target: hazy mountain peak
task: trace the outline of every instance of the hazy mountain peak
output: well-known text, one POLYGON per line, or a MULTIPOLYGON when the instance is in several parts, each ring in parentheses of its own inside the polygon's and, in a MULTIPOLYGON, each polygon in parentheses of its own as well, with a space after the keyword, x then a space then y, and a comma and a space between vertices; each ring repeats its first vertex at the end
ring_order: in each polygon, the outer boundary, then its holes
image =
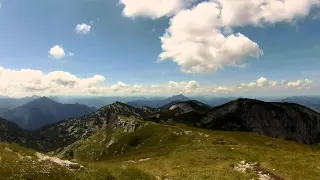
POLYGON ((190 99, 188 98, 182 94, 178 94, 180 95, 175 95, 171 97, 167 98, 169 99, 178 100, 185 101, 190 99))
POLYGON ((95 111, 95 108, 91 108, 85 105, 75 104, 62 104, 55 101, 47 97, 41 97, 21 106, 14 109, 2 112, 2 117, 17 124, 21 127, 27 129, 35 129, 39 128, 44 125, 57 122, 58 121, 70 118, 74 118, 89 114, 95 111))
POLYGON ((34 100, 27 104, 41 104, 45 105, 52 104, 61 104, 47 97, 41 97, 39 98, 34 100))

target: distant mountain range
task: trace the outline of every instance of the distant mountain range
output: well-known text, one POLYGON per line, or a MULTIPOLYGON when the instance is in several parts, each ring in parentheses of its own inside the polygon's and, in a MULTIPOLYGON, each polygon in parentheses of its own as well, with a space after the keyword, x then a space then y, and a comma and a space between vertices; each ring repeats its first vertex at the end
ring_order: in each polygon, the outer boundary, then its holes
MULTIPOLYGON (((170 97, 149 97, 149 98, 141 96, 131 97, 77 97, 55 96, 49 96, 47 97, 59 103, 66 104, 82 104, 86 105, 90 107, 94 107, 98 109, 109 104, 111 104, 117 101, 128 104, 134 107, 138 107, 138 108, 146 106, 154 108, 158 108, 163 106, 171 102, 176 101, 178 102, 192 100, 196 100, 210 106, 218 106, 240 98, 247 98, 245 97, 217 97, 197 96, 193 96, 187 97, 183 95, 178 95, 170 97)), ((291 97, 255 97, 250 99, 257 99, 268 102, 290 102, 300 104, 312 108, 312 109, 320 111, 320 96, 293 96, 291 97)), ((17 99, 4 97, 0 97, 0 114, 2 109, 6 109, 11 110, 41 97, 37 96, 33 96, 31 97, 19 98, 17 99)))
POLYGON ((11 110, 28 103, 40 97, 36 96, 31 96, 33 97, 17 98, 18 99, 12 98, 0 97, 0 109, 4 109, 11 110))
POLYGON ((181 102, 190 100, 190 99, 182 95, 178 95, 167 98, 158 100, 141 100, 129 102, 127 104, 133 107, 140 108, 145 106, 153 108, 158 108, 163 106, 172 102, 181 102))
POLYGON ((45 125, 58 122, 58 121, 63 120, 69 118, 74 118, 86 115, 96 111, 96 109, 89 107, 85 105, 75 104, 64 104, 58 103, 46 97, 42 97, 28 103, 14 109, 10 110, 2 110, 1 117, 15 123, 22 128, 32 130, 37 129, 45 125))
POLYGON ((314 96, 315 97, 305 96, 294 96, 292 97, 288 97, 281 100, 281 102, 288 102, 300 104, 308 107, 316 111, 320 112, 320 97, 314 96))
MULTIPOLYGON (((149 123, 155 123, 173 125, 182 123, 191 126, 214 130, 252 132, 263 135, 283 139, 290 140, 306 144, 315 144, 320 142, 320 114, 304 106, 292 103, 273 103, 250 99, 238 99, 213 108, 198 101, 192 100, 181 102, 176 102, 170 103, 160 108, 152 108, 148 107, 136 108, 120 102, 116 102, 101 108, 95 112, 78 118, 68 119, 44 126, 37 130, 32 132, 23 130, 14 124, 1 119, 0 132, 4 133, 1 139, 3 141, 12 141, 23 145, 27 144, 42 151, 52 151, 66 147, 80 140, 84 140, 90 136, 107 128, 114 130, 120 129, 125 132, 131 132, 149 123)), ((67 112, 72 110, 67 110, 69 105, 62 106, 55 102, 47 98, 41 98, 26 106, 26 111, 21 110, 22 114, 26 112, 40 115, 35 115, 37 118, 49 110, 51 112, 58 112, 60 106, 67 112), (27 107, 38 107, 32 110, 27 107), (52 104, 49 106, 44 106, 44 104, 52 104)), ((58 119, 53 119, 52 122, 56 121, 58 119)), ((43 116, 42 120, 47 118, 43 116)))
MULTIPOLYGON (((78 97, 55 97, 51 98, 58 102, 65 104, 74 104, 79 103, 77 104, 82 104, 86 105, 90 107, 94 107, 98 109, 109 104, 111 104, 117 101, 125 103, 132 101, 143 100, 147 100, 147 98, 145 97, 82 97, 84 98, 78 97)), ((152 98, 152 100, 154 99, 158 99, 156 98, 152 98)))
MULTIPOLYGON (((37 129, 44 125, 54 123, 64 119, 78 117, 94 112, 97 109, 88 107, 89 104, 95 107, 103 107, 116 101, 126 103, 130 106, 141 109, 142 108, 147 112, 152 113, 156 110, 157 111, 163 107, 182 102, 192 101, 204 104, 209 107, 216 107, 227 103, 236 100, 236 98, 228 97, 229 98, 221 97, 187 97, 183 95, 178 95, 167 98, 155 97, 156 98, 134 97, 105 97, 89 98, 61 97, 39 98, 35 96, 18 99, 6 98, 4 97, 0 98, 0 117, 2 117, 16 123, 21 127, 27 129, 37 129), (74 104, 61 104, 64 103, 70 103, 82 103, 86 105, 74 104)), ((279 98, 277 102, 285 102, 301 104, 316 111, 320 112, 320 97, 315 97, 293 96, 294 97, 283 98, 279 98)), ((193 114, 189 114, 190 118, 196 116, 193 114)), ((184 118, 188 118, 185 114, 184 118)))

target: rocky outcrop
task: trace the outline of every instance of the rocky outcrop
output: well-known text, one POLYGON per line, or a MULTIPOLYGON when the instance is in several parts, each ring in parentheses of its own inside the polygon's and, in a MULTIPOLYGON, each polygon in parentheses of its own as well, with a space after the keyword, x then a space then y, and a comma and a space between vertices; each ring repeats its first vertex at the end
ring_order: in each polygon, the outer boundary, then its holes
POLYGON ((140 124, 135 122, 138 120, 142 120, 145 114, 141 109, 135 108, 119 102, 115 102, 114 104, 108 105, 89 115, 79 118, 62 121, 58 123, 40 129, 40 134, 44 137, 48 137, 43 144, 44 149, 47 151, 52 151, 59 148, 67 146, 81 139, 84 139, 101 130, 107 127, 109 127, 113 129, 118 128, 123 128, 127 131, 133 131, 138 128, 140 124), (126 117, 125 120, 120 118, 121 116, 126 117), (131 119, 135 119, 135 121, 129 120, 131 119))
POLYGON ((63 160, 57 157, 53 157, 42 154, 37 152, 36 154, 35 154, 38 159, 39 162, 46 161, 48 161, 56 164, 62 167, 66 168, 70 170, 83 170, 84 168, 83 166, 77 163, 72 162, 67 160, 63 160))

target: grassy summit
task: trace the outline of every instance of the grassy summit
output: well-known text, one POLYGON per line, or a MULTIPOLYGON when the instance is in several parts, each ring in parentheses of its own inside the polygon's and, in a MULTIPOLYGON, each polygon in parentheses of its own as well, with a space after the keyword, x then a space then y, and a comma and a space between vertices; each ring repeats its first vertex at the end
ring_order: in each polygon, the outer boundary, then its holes
POLYGON ((320 178, 320 150, 309 146, 258 135, 253 133, 213 131, 187 127, 183 125, 172 126, 153 123, 148 124, 134 132, 125 132, 120 129, 114 130, 108 128, 93 135, 85 140, 79 141, 61 151, 59 155, 77 162, 86 168, 82 170, 71 171, 51 162, 38 162, 33 151, 25 149, 15 145, 1 144, 0 153, 0 178, 7 179, 81 179, 117 179, 122 180, 175 179, 217 179, 222 180, 259 178, 258 170, 279 179, 290 179, 295 180, 306 179, 311 180, 320 178), (234 167, 243 160, 250 163, 257 162, 256 168, 245 172, 236 172, 234 167), (21 158, 21 156, 30 156, 31 158, 21 158))

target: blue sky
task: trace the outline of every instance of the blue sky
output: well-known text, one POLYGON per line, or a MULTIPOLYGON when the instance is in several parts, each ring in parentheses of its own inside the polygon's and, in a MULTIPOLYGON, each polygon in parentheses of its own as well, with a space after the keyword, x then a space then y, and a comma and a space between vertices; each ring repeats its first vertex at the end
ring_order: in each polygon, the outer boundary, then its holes
MULTIPOLYGON (((231 89, 243 83, 248 84, 262 77, 279 82, 284 79, 290 82, 304 81, 305 79, 312 80, 311 87, 304 88, 281 90, 285 95, 289 92, 293 94, 316 94, 319 87, 318 81, 320 64, 320 23, 317 17, 319 4, 313 3, 307 15, 299 16, 295 22, 289 22, 285 19, 280 19, 275 23, 271 23, 262 28, 254 25, 233 25, 232 30, 234 34, 240 32, 252 41, 258 44, 263 53, 259 58, 242 57, 241 64, 245 64, 244 68, 224 65, 223 69, 202 73, 198 71, 187 73, 181 70, 182 65, 177 65, 184 59, 169 60, 157 62, 159 56, 162 52, 160 37, 164 35, 166 29, 170 27, 169 20, 178 15, 179 11, 197 6, 200 2, 195 2, 169 14, 163 13, 157 17, 149 16, 144 13, 124 15, 124 8, 132 8, 125 1, 113 0, 62 0, 48 1, 30 0, 26 1, 16 0, 3 0, 0 12, 0 65, 7 74, 12 71, 17 72, 22 69, 39 70, 45 77, 48 73, 57 71, 66 72, 77 77, 76 81, 98 75, 105 77, 105 81, 96 86, 105 88, 119 85, 119 81, 128 86, 149 86, 153 84, 158 84, 164 88, 170 81, 179 82, 186 82, 195 81, 200 87, 213 89, 218 87, 231 89), (48 51, 56 45, 62 46, 66 55, 60 59, 51 58, 48 51), (75 29, 78 24, 86 24, 91 26, 90 32, 86 34, 77 34, 75 29), (75 56, 68 56, 67 52, 72 52, 75 56)), ((43 93, 38 89, 32 92, 19 89, 13 96, 36 94, 43 93)), ((7 84, 2 86, 2 95, 12 95, 7 92, 11 87, 7 84)), ((261 88, 257 88, 253 91, 258 94, 268 94, 268 86, 264 92, 261 88)), ((241 92, 233 89, 232 93, 244 95, 249 92, 241 92)), ((34 81, 34 76, 30 79, 16 84, 34 81)), ((116 88, 115 92, 103 95, 116 94, 120 91, 116 88)), ((182 89, 186 89, 183 83, 181 84, 182 89)), ((147 89, 140 94, 146 94, 147 89)), ((167 92, 154 92, 168 94, 167 92)), ((194 93, 200 93, 203 91, 196 91, 194 93)), ((122 93, 127 95, 129 91, 122 93)))

